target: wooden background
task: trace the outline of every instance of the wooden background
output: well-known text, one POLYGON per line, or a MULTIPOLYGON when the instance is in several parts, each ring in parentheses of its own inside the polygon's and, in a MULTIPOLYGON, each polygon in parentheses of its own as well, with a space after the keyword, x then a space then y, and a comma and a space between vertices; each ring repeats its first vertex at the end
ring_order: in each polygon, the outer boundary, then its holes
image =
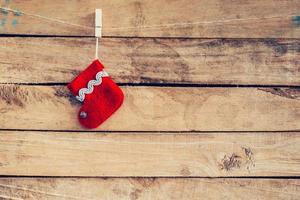
POLYGON ((137 0, 90 0, 86 1, 64 0, 0 0, 1 6, 21 11, 13 13, 0 10, 0 199, 126 199, 131 200, 150 199, 300 199, 300 88, 300 15, 300 0, 161 0, 157 1, 137 0), (79 126, 76 117, 80 105, 68 91, 65 86, 93 60, 95 46, 94 25, 94 8, 102 8, 104 16, 103 38, 100 42, 100 56, 109 73, 125 92, 125 102, 121 109, 99 129, 88 131, 79 126), (75 26, 40 18, 35 15, 61 20, 86 27, 75 26))

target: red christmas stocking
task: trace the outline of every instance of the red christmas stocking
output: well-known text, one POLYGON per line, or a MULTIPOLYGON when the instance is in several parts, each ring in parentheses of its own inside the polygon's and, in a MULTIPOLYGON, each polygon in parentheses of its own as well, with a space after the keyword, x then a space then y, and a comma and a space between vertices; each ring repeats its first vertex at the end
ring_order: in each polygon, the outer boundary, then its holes
POLYGON ((122 104, 124 97, 123 93, 119 87, 116 84, 108 75, 104 70, 104 66, 100 62, 99 60, 96 60, 91 64, 68 85, 69 89, 72 93, 79 101, 84 102, 78 114, 79 121, 84 127, 89 128, 96 128, 112 115, 122 104))

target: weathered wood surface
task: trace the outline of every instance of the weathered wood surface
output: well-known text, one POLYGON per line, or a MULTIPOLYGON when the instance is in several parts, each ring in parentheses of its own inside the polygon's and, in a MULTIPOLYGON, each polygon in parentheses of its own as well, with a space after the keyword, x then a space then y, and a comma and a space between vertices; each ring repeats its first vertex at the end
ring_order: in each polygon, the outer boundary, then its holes
MULTIPOLYGON (((101 40, 100 56, 110 75, 119 83, 182 83, 201 84, 266 85, 300 85, 300 40, 266 39, 216 39, 212 40, 204 39, 156 39, 108 38, 101 40)), ((0 83, 48 83, 69 82, 87 66, 93 59, 95 48, 95 39, 83 38, 21 38, 2 37, 0 41, 0 83)))
POLYGON ((4 34, 32 35, 28 37, 0 37, 0 176, 70 176, 79 178, 0 178, 0 199, 192 199, 295 199, 300 199, 299 179, 265 179, 260 177, 300 177, 300 92, 299 88, 281 86, 300 86, 300 39, 299 0, 234 1, 230 0, 168 0, 154 1, 132 0, 125 1, 111 0, 70 1, 66 0, 29 0, 25 1, 9 0, 0 0, 0 5, 22 11, 13 13, 0 10, 0 36, 4 34), (126 95, 125 102, 121 109, 95 132, 88 132, 80 126, 76 118, 80 105, 62 84, 70 81, 84 69, 93 58, 96 43, 93 37, 61 37, 66 36, 94 36, 94 8, 102 8, 104 13, 104 37, 100 43, 100 56, 110 75, 119 83, 164 84, 226 85, 269 86, 262 88, 166 87, 122 87, 126 95), (67 22, 61 23, 46 20, 47 17, 67 22), (117 178, 83 178, 88 177, 121 177, 117 178), (247 179, 226 177, 247 177, 247 179), (138 176, 145 178, 125 178, 138 176), (77 27, 66 23, 81 25, 77 27), (276 85, 281 87, 269 88, 276 85), (48 37, 34 37, 40 35, 48 37))
POLYGON ((187 134, 171 133, 91 133, 44 132, 0 131, 0 175, 52 176, 98 176, 121 177, 135 176, 148 177, 190 177, 197 177, 264 176, 300 176, 300 133, 275 132, 225 133, 191 133, 187 134))
MULTIPOLYGON (((125 94, 125 100, 123 106, 109 119, 96 130, 121 131, 259 131, 300 130, 300 93, 299 89, 293 88, 192 88, 170 87, 122 87, 125 94)), ((77 113, 81 105, 76 100, 70 93, 65 86, 28 86, 6 85, 2 84, 0 87, 0 119, 1 129, 68 130, 83 130, 77 119, 77 113)))
POLYGON ((30 34, 53 35, 63 35, 94 36, 94 16, 95 8, 103 8, 103 36, 134 36, 167 37, 208 37, 261 38, 265 37, 272 38, 278 37, 283 38, 300 38, 300 33, 299 22, 297 18, 293 18, 292 15, 299 15, 300 3, 298 0, 284 0, 280 1, 276 0, 254 0, 250 1, 246 0, 235 1, 229 0, 182 0, 170 1, 166 0, 156 1, 128 0, 124 1, 114 0, 94 0, 84 1, 52 0, 50 4, 48 0, 29 0, 25 1, 7 0, 1 0, 1 5, 7 7, 22 11, 30 15, 8 13, 1 11, 1 19, 7 19, 1 25, 1 34, 30 34), (39 15, 48 18, 52 18, 70 23, 77 24, 90 27, 79 27, 38 18, 31 15, 39 15), (185 25, 179 25, 173 26, 173 24, 180 24, 185 23, 185 25))
POLYGON ((148 199, 163 200, 169 199, 176 200, 181 200, 185 199, 194 200, 198 200, 204 198, 209 200, 230 199, 240 199, 281 200, 283 199, 296 200, 300 199, 300 184, 299 180, 285 179, 279 179, 275 180, 269 179, 258 180, 248 179, 197 179, 145 178, 118 179, 110 178, 106 179, 92 178, 79 179, 74 178, 70 179, 50 178, 2 178, 0 181, 0 198, 17 200, 22 199, 26 200, 31 199, 37 199, 41 200, 48 199, 79 199, 94 200, 98 199, 105 200, 117 199, 128 200, 150 200, 148 199))

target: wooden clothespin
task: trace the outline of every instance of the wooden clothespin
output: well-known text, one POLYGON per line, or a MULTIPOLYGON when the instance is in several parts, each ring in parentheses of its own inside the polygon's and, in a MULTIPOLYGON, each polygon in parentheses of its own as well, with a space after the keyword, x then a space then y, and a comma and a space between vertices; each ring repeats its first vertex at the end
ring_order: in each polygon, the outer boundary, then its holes
POLYGON ((95 29, 96 45, 96 59, 98 59, 98 48, 99 38, 103 37, 102 36, 102 9, 96 9, 95 14, 95 29))
POLYGON ((95 18, 95 37, 100 38, 102 37, 102 9, 96 9, 95 18))

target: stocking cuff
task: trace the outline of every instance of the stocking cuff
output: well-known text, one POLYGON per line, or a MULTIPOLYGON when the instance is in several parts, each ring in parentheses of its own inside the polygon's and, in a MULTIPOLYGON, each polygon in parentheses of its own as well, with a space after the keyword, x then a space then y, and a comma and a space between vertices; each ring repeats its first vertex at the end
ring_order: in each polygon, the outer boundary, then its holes
POLYGON ((100 60, 95 60, 82 72, 70 83, 69 82, 68 87, 69 89, 72 93, 79 101, 83 102, 85 98, 85 95, 88 94, 92 93, 94 89, 94 86, 99 85, 102 83, 102 77, 107 77, 108 75, 104 70, 104 66, 98 61, 100 60))

